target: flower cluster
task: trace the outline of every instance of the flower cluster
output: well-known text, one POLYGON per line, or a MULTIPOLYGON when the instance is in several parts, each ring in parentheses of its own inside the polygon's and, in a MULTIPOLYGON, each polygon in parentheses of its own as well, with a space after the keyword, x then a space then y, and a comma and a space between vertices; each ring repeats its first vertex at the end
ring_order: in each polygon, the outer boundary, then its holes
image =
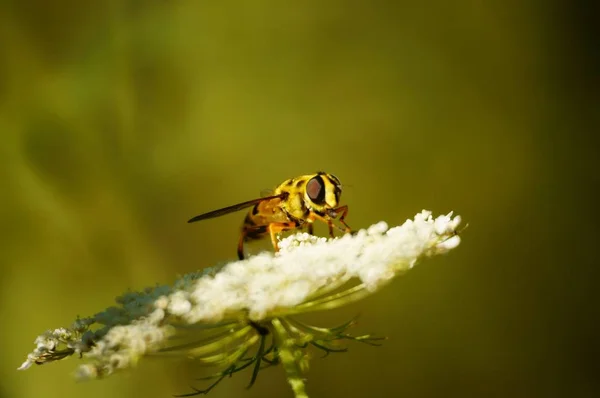
MULTIPOLYGON (((429 211, 422 211, 413 219, 391 229, 383 222, 340 238, 328 239, 300 233, 281 240, 279 253, 262 253, 247 259, 183 276, 172 286, 156 286, 140 292, 129 292, 117 299, 118 305, 90 317, 76 320, 71 327, 46 331, 35 340, 36 347, 19 369, 63 359, 77 353, 86 361, 77 369, 79 378, 96 378, 109 375, 117 370, 129 368, 146 355, 182 355, 221 367, 221 371, 213 376, 218 379, 209 389, 225 377, 253 365, 252 384, 262 366, 282 363, 297 397, 306 396, 300 374, 306 363, 303 348, 311 345, 327 352, 345 350, 337 345, 342 340, 354 340, 374 344, 378 340, 371 336, 351 336, 346 330, 353 322, 331 329, 308 326, 292 318, 294 314, 330 309, 351 303, 375 292, 396 276, 410 269, 421 259, 450 251, 461 242, 457 231, 461 218, 450 214, 433 218, 429 211)), ((192 394, 204 393, 208 390, 196 390, 192 394)))

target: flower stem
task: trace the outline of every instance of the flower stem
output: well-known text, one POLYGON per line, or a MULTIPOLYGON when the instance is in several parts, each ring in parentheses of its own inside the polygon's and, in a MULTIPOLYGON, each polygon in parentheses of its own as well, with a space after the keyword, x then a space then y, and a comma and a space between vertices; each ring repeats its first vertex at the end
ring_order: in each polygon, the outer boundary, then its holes
POLYGON ((286 372, 288 381, 292 388, 295 398, 309 398, 305 390, 305 384, 303 379, 301 376, 295 357, 293 341, 290 337, 287 331, 279 319, 277 317, 271 321, 279 341, 279 356, 286 372))

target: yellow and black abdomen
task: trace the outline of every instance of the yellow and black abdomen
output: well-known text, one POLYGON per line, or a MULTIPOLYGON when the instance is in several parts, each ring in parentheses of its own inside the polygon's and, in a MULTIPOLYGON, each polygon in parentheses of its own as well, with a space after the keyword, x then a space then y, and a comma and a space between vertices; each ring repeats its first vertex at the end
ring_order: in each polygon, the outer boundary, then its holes
POLYGON ((268 232, 268 224, 257 225, 253 218, 251 217, 251 213, 247 213, 246 217, 242 226, 242 230, 244 237, 245 241, 257 240, 263 238, 268 232))

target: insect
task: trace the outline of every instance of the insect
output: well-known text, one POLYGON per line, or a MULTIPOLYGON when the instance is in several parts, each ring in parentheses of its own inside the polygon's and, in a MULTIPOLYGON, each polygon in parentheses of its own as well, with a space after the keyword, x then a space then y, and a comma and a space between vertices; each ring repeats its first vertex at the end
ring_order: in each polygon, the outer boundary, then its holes
POLYGON ((237 253, 240 260, 244 259, 244 242, 260 239, 269 234, 275 251, 278 251, 277 234, 284 231, 302 228, 306 226, 309 233, 313 234, 313 221, 319 220, 327 224, 330 236, 334 237, 334 227, 349 234, 351 229, 344 220, 348 212, 348 206, 339 206, 342 187, 339 179, 332 174, 321 172, 305 175, 286 180, 275 189, 272 195, 259 198, 240 203, 196 216, 190 219, 188 223, 214 218, 250 207, 253 207, 247 214, 242 226, 237 248, 237 253), (338 216, 343 228, 333 223, 338 216))

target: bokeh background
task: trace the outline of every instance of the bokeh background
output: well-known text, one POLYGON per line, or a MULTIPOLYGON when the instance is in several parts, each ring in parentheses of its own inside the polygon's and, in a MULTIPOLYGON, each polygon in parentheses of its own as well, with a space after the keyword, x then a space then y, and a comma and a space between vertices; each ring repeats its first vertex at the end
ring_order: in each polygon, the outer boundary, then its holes
MULTIPOLYGON (((311 316, 313 323, 329 326, 361 313, 358 331, 375 332, 390 338, 381 349, 352 344, 350 352, 321 359, 316 352, 307 378, 312 397, 560 397, 590 397, 598 395, 598 344, 596 276, 597 225, 593 220, 598 205, 592 193, 599 184, 594 127, 598 106, 592 82, 599 68, 592 13, 574 2, 448 2, 334 1, 281 2, 272 0, 207 2, 183 0, 29 1, 3 0, 0 6, 0 262, 0 397, 165 397, 184 392, 209 370, 184 361, 143 361, 136 370, 96 382, 75 384, 70 376, 77 358, 16 373, 37 334, 107 307, 122 291, 173 281, 177 275, 235 258, 235 246, 242 213, 194 225, 185 224, 191 215, 252 198, 289 177, 319 170, 335 173, 346 186, 343 198, 350 208, 348 223, 357 229, 381 220, 397 225, 426 207, 437 214, 455 210, 470 224, 458 251, 422 264, 378 294, 351 307, 311 316)), ((254 388, 245 390, 250 374, 235 375, 210 393, 210 397, 292 397, 281 367, 262 372, 254 388)))

